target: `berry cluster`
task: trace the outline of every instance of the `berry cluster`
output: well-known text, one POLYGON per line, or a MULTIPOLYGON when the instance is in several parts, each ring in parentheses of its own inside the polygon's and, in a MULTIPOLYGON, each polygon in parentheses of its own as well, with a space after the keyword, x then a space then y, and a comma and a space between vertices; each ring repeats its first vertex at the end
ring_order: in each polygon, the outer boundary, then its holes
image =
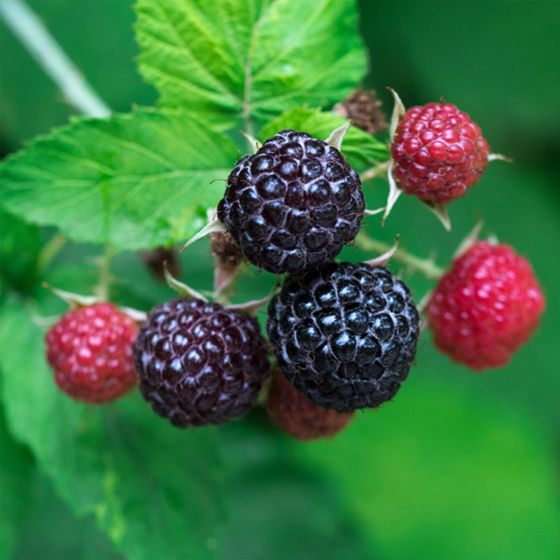
MULTIPOLYGON (((109 303, 96 303, 70 311, 47 333, 47 358, 60 388, 75 399, 100 403, 120 397, 139 381, 140 392, 158 414, 180 427, 220 424, 248 413, 260 396, 268 395, 267 412, 273 422, 295 438, 305 440, 334 435, 347 425, 356 409, 375 408, 396 395, 414 363, 421 321, 408 287, 379 262, 353 264, 333 262, 344 245, 354 241, 366 210, 361 180, 336 146, 295 130, 284 130, 266 141, 254 154, 241 158, 231 172, 217 214, 224 230, 213 230, 211 250, 216 259, 215 283, 217 294, 227 287, 243 260, 277 274, 287 274, 268 307, 267 333, 277 365, 270 385, 269 349, 249 308, 207 302, 174 279, 169 280, 184 296, 154 307, 138 327, 133 319, 109 303)), ((507 246, 477 241, 465 249, 438 283, 425 310, 437 349, 476 370, 504 365, 537 327, 545 299, 529 263, 507 246)), ((478 126, 467 115, 448 103, 432 103, 410 109, 391 129, 392 170, 398 188, 432 205, 442 205, 460 197, 479 179, 488 162, 488 146, 478 126)), ((362 92, 338 108, 348 113, 371 117, 380 105, 362 92)))

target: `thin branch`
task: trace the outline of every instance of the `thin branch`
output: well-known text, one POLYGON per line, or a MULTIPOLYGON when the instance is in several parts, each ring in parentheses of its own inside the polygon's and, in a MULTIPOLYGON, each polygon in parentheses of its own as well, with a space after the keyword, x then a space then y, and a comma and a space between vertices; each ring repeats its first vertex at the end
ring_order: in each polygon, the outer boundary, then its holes
POLYGON ((49 265, 59 253, 66 243, 66 238, 62 234, 58 233, 51 237, 51 238, 42 249, 38 257, 37 264, 37 270, 42 273, 46 270, 49 265))
POLYGON ((60 88, 66 100, 82 114, 97 117, 105 117, 110 114, 110 110, 87 82, 38 17, 27 5, 23 0, 0 0, 0 15, 12 31, 29 51, 43 69, 60 88))
MULTIPOLYGON (((438 279, 443 275, 444 270, 436 265, 432 258, 424 259, 416 256, 401 248, 397 248, 391 258, 404 264, 411 269, 420 273, 430 279, 438 279)), ((390 250, 391 246, 385 243, 370 237, 361 232, 355 239, 355 245, 366 251, 375 251, 380 253, 384 253, 390 250)))
POLYGON ((111 267, 113 255, 113 251, 111 245, 106 243, 103 254, 98 261, 99 263, 98 284, 95 290, 96 295, 100 301, 109 301, 110 291, 110 286, 113 279, 111 275, 111 267))
POLYGON ((363 182, 373 179, 377 177, 386 178, 387 176, 388 168, 391 160, 384 162, 380 163, 368 169, 361 174, 360 177, 363 182))

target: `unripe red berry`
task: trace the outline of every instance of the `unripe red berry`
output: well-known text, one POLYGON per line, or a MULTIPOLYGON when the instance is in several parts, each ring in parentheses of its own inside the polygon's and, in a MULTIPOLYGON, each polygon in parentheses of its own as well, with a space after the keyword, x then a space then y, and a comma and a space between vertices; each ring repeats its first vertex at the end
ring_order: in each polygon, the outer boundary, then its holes
POLYGON ((412 107, 403 116, 397 128, 395 138, 391 148, 393 160, 393 175, 399 187, 405 192, 416 196, 426 202, 445 204, 464 195, 479 179, 487 165, 489 148, 478 125, 471 120, 468 114, 461 111, 454 105, 446 103, 429 103, 423 106, 412 107))
POLYGON ((278 370, 275 375, 271 386, 267 403, 267 412, 272 421, 283 430, 295 438, 304 441, 333 436, 346 427, 354 413, 341 413, 316 405, 291 385, 282 373, 278 370))
POLYGON ((505 365, 520 346, 528 340, 538 325, 545 306, 545 299, 538 282, 528 261, 518 255, 507 245, 479 241, 453 262, 451 269, 441 278, 427 307, 428 318, 436 346, 454 360, 477 370, 505 365))
POLYGON ((47 360, 54 371, 56 382, 60 389, 74 399, 92 403, 104 403, 120 397, 136 384, 132 348, 137 332, 137 326, 133 319, 121 312, 112 303, 99 303, 68 311, 47 333, 46 338, 47 360))

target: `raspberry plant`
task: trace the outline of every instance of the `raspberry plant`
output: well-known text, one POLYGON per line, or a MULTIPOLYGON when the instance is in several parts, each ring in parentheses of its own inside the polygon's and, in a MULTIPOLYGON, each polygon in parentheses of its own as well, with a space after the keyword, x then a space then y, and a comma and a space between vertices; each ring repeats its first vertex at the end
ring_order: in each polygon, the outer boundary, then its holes
POLYGON ((227 423, 264 404, 273 423, 298 440, 337 435, 347 426, 355 410, 379 407, 406 389, 406 378, 413 375, 424 307, 438 349, 475 370, 504 365, 536 329, 545 306, 543 293, 529 263, 507 246, 468 235, 453 262, 443 268, 406 250, 407 238, 389 245, 381 240, 385 222, 398 225, 400 194, 416 197, 417 212, 431 211, 450 230, 449 204, 454 208, 480 179, 493 155, 480 128, 465 112, 444 101, 406 109, 395 91, 391 119, 385 119, 378 100, 360 87, 368 69, 353 0, 268 0, 264 2, 196 2, 192 0, 137 0, 135 32, 140 50, 138 62, 141 75, 160 93, 156 106, 103 117, 85 115, 35 140, 2 163, 2 213, 29 254, 16 263, 3 304, 2 349, 7 421, 16 438, 28 447, 67 503, 80 515, 92 515, 120 552, 131 558, 214 558, 220 540, 218 495, 225 492, 219 472, 220 448, 228 446, 219 429, 193 427, 227 423), (182 276, 189 280, 196 256, 213 253, 213 281, 193 290, 176 279, 162 263, 178 256, 174 248, 185 244, 182 276), (74 306, 53 327, 49 315, 64 313, 49 290, 38 288, 43 279, 74 306), (406 283, 411 272, 427 277, 436 291, 412 294, 406 283), (141 262, 181 294, 179 298, 154 280, 149 291, 137 279, 146 274, 141 262), (156 515, 143 503, 148 487, 177 500, 161 499, 156 515), (78 269, 57 264, 57 255, 66 244, 78 255, 78 269), (95 411, 74 400, 103 404, 129 393, 134 396, 95 411), (174 427, 155 417, 133 389, 137 381, 143 398, 174 427), (193 243, 208 232, 213 241, 198 251, 193 243), (134 433, 125 448, 112 434, 134 433), (259 297, 247 302, 255 285, 259 297), (28 396, 27 408, 15 403, 28 396), (8 352, 12 344, 26 352, 8 352), (137 376, 132 373, 133 349, 137 376))

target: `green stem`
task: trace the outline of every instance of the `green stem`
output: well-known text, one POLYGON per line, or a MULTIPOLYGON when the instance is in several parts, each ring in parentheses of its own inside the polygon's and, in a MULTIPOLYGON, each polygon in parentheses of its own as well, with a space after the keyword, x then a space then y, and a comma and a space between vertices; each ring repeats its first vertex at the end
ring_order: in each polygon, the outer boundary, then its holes
POLYGON ((364 181, 370 180, 379 177, 386 178, 388 169, 391 160, 378 164, 370 168, 363 172, 360 176, 361 180, 364 181))
POLYGON ((42 249, 37 260, 37 269, 39 273, 44 272, 49 265, 58 254, 65 244, 67 240, 62 234, 55 234, 42 249))
POLYGON ((105 117, 110 114, 110 110, 93 89, 47 29, 42 21, 28 5, 22 0, 0 0, 0 17, 12 31, 51 79, 59 86, 65 99, 80 112, 86 115, 98 117, 105 117))
MULTIPOLYGON (((438 279, 444 274, 444 270, 436 265, 432 258, 425 259, 418 257, 403 249, 398 248, 395 252, 392 258, 397 261, 407 266, 411 269, 422 274, 427 278, 432 279, 438 279)), ((361 232, 355 239, 356 246, 366 251, 373 251, 383 253, 389 250, 391 246, 381 241, 372 238, 361 232)))
POLYGON ((99 272, 99 282, 95 291, 97 297, 102 301, 109 301, 109 295, 111 279, 111 264, 113 255, 113 251, 111 246, 107 244, 100 261, 99 272))

